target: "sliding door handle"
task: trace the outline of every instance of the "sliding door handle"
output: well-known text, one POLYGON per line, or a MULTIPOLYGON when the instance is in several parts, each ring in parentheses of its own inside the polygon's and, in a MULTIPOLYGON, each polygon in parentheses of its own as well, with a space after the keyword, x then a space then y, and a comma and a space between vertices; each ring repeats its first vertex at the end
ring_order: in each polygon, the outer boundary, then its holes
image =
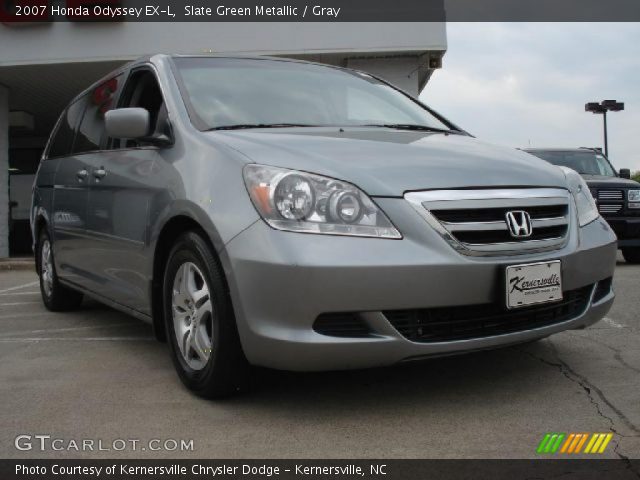
POLYGON ((105 177, 107 173, 106 170, 102 167, 93 171, 93 176, 97 179, 101 179, 105 177))

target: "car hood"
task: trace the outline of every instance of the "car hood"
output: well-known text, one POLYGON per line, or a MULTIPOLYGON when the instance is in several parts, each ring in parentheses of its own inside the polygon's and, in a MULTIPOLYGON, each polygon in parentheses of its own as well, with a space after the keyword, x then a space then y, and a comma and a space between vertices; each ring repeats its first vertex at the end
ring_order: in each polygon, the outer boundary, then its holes
POLYGON ((430 132, 403 131, 375 127, 371 128, 299 128, 226 131, 215 131, 206 133, 245 155, 247 163, 257 163, 307 171, 332 177, 353 183, 372 196, 402 196, 404 192, 414 190, 483 187, 566 187, 565 177, 560 169, 532 155, 510 148, 494 146, 465 135, 430 132))
POLYGON ((640 183, 633 180, 616 177, 593 175, 582 175, 586 181, 589 186, 597 188, 609 188, 613 187, 626 188, 640 188, 640 183))

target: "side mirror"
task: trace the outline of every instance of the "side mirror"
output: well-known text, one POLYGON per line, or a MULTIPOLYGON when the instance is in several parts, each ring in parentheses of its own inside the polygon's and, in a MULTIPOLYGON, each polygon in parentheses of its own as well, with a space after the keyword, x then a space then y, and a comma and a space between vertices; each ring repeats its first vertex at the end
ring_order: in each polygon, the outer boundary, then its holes
POLYGON ((631 178, 631 174, 630 169, 624 168, 619 170, 619 176, 620 178, 629 179, 631 178))
POLYGON ((122 108, 108 111, 105 113, 105 126, 108 136, 115 138, 130 139, 138 139, 149 135, 150 123, 149 112, 143 108, 122 108))

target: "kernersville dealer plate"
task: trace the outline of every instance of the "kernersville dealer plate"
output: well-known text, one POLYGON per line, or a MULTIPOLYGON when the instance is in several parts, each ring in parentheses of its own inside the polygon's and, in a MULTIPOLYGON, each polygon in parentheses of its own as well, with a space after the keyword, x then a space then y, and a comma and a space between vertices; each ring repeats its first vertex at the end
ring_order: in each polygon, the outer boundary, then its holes
POLYGON ((559 259, 555 261, 534 263, 530 264, 516 265, 506 267, 506 302, 507 308, 512 309, 536 304, 559 301, 562 300, 561 263, 559 259))

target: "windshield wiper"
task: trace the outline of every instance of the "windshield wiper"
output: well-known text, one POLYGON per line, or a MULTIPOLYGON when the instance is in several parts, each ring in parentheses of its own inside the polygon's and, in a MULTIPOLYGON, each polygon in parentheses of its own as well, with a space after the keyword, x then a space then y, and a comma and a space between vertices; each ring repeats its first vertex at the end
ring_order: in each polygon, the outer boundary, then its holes
POLYGON ((422 125, 416 124, 368 124, 363 126, 375 127, 388 128, 400 130, 423 131, 439 132, 446 133, 452 133, 456 134, 460 132, 454 130, 444 129, 422 125))
POLYGON ((234 130, 247 129, 270 128, 276 128, 299 127, 315 127, 319 125, 304 124, 284 123, 274 123, 272 124, 237 124, 215 127, 206 130, 206 131, 223 130, 234 130))

